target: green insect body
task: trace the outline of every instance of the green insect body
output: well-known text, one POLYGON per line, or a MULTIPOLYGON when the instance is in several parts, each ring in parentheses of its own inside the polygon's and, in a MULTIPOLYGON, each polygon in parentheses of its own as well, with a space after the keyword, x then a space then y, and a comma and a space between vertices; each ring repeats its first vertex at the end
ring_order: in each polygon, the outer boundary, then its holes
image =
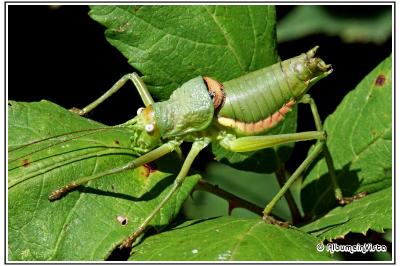
POLYGON ((155 122, 163 138, 174 137, 183 135, 189 133, 203 130, 211 124, 214 114, 214 107, 205 83, 201 77, 197 77, 186 82, 178 89, 174 91, 169 100, 155 103, 152 106, 154 113, 155 122))
POLYGON ((187 155, 171 189, 131 236, 125 240, 122 246, 129 247, 166 203, 179 189, 188 173, 193 162, 202 149, 211 143, 217 143, 227 150, 234 152, 254 151, 286 143, 309 140, 317 140, 317 144, 307 157, 263 211, 264 217, 268 216, 278 201, 306 168, 323 152, 330 170, 336 198, 341 200, 342 196, 335 180, 333 165, 325 145, 326 136, 321 124, 315 103, 306 93, 312 85, 332 72, 330 65, 325 64, 323 60, 315 56, 318 45, 307 52, 295 57, 235 79, 222 84, 208 77, 196 77, 186 82, 174 91, 168 101, 154 102, 143 81, 134 73, 125 75, 108 91, 98 99, 81 110, 73 110, 83 115, 90 111, 118 90, 126 81, 131 80, 135 85, 146 107, 139 108, 137 117, 117 127, 125 127, 132 128, 134 133, 131 139, 132 149, 142 155, 129 163, 98 174, 82 177, 52 192, 49 197, 50 200, 57 200, 75 188, 92 180, 134 168, 153 161, 173 151, 180 151, 179 147, 183 141, 193 142, 191 149, 187 155), (269 130, 281 122, 294 105, 299 102, 308 103, 311 108, 317 131, 272 135, 264 134, 269 130))
POLYGON ((174 91, 169 100, 155 103, 145 108, 143 112, 139 114, 136 122, 143 128, 135 128, 142 131, 148 124, 148 132, 152 137, 148 138, 147 148, 152 149, 158 145, 158 138, 167 139, 181 138, 182 140, 191 141, 199 136, 208 136, 213 142, 218 141, 224 148, 227 140, 242 136, 249 136, 263 134, 283 120, 285 115, 308 90, 314 83, 332 72, 330 65, 325 64, 323 60, 314 56, 318 46, 298 56, 223 83, 215 82, 211 85, 208 78, 197 77, 186 82, 180 87, 174 91), (212 104, 217 94, 224 99, 218 106, 212 104))

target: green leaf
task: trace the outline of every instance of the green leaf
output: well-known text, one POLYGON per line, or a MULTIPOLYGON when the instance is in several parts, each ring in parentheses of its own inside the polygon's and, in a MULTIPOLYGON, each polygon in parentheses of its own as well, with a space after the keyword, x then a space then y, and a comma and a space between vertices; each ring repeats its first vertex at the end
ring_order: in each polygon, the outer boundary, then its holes
POLYGON ((229 217, 221 217, 208 220, 193 220, 185 223, 167 232, 150 237, 134 248, 130 260, 147 261, 168 261, 172 260, 185 261, 265 261, 283 260, 285 261, 298 260, 303 260, 307 261, 316 260, 328 260, 331 258, 325 253, 319 253, 315 247, 319 243, 318 239, 297 229, 288 229, 266 223, 260 219, 241 219, 229 217))
POLYGON ((331 241, 338 238, 344 238, 347 233, 361 233, 365 235, 368 230, 373 230, 379 232, 384 232, 384 229, 392 229, 392 187, 390 187, 367 196, 361 199, 353 201, 353 202, 343 207, 337 207, 319 219, 301 228, 303 230, 316 236, 322 240, 326 239, 326 240, 331 241))
MULTIPOLYGON (((375 68, 371 73, 367 75, 357 87, 347 95, 334 113, 327 118, 324 127, 328 135, 327 145, 332 155, 339 184, 345 196, 351 196, 360 192, 372 193, 389 187, 392 183, 392 62, 391 56, 375 68)), ((302 192, 303 209, 308 216, 312 217, 332 208, 335 204, 335 199, 324 159, 320 160, 312 169, 305 180, 302 192)))
MULTIPOLYGON (((37 103, 26 103, 10 102, 8 109, 9 117, 8 140, 9 144, 8 157, 8 253, 10 260, 99 260, 104 259, 128 236, 136 230, 138 226, 167 193, 174 176, 161 168, 154 172, 142 167, 89 182, 85 187, 81 187, 55 202, 50 202, 47 198, 50 192, 80 177, 95 174, 130 162, 136 155, 130 145, 133 132, 127 128, 112 128, 78 116, 50 102, 42 101, 37 103), (126 218, 125 222, 118 221, 118 217, 126 218)), ((182 204, 198 180, 200 176, 190 176, 174 199, 169 202, 150 225, 159 227, 167 224, 179 211, 182 204)))
MULTIPOLYGON (((162 100, 168 98, 172 91, 184 82, 198 75, 213 77, 221 81, 226 81, 275 63, 278 59, 276 48, 275 11, 274 6, 92 6, 90 16, 107 28, 106 35, 107 40, 121 52, 132 66, 143 74, 143 78, 152 94, 162 100)), ((225 150, 217 143, 213 143, 212 150, 218 159, 225 163, 233 164, 237 168, 259 172, 272 172, 276 170, 277 163, 286 161, 290 155, 293 145, 284 145, 279 149, 269 149, 254 153, 235 153, 225 150)), ((287 116, 285 122, 270 134, 295 132, 296 126, 297 112, 295 111, 287 116)))
POLYGON ((226 81, 252 71, 277 62, 275 23, 275 8, 271 6, 107 6, 91 6, 90 16, 95 20, 106 27, 106 39, 126 57, 131 65, 142 73, 151 93, 161 99, 166 99, 181 83, 198 75, 211 76, 221 81, 226 81))
MULTIPOLYGON (((254 213, 242 208, 235 208, 234 204, 230 206, 233 208, 231 215, 235 217, 244 218, 259 218, 262 214, 262 210, 265 206, 276 194, 279 191, 280 187, 274 174, 263 174, 246 171, 238 170, 226 165, 219 163, 214 162, 208 163, 205 170, 202 174, 202 178, 208 182, 216 185, 220 188, 252 203, 262 208, 258 213, 254 213)), ((184 204, 185 217, 189 219, 205 219, 218 216, 229 215, 229 202, 208 192, 196 189, 184 204)), ((289 208, 285 198, 282 198, 271 212, 286 221, 291 221, 291 216, 289 208)), ((290 189, 296 200, 300 202, 300 195, 301 182, 296 182, 290 189)))
POLYGON ((390 6, 373 7, 374 10, 368 10, 368 16, 354 16, 358 11, 352 12, 347 10, 348 6, 339 7, 337 6, 322 6, 306 5, 304 6, 297 6, 278 23, 277 28, 278 42, 284 42, 299 39, 309 35, 322 33, 333 36, 340 36, 344 42, 374 42, 379 44, 384 42, 391 37, 392 27, 392 11, 390 6), (347 11, 349 15, 345 15, 347 11))

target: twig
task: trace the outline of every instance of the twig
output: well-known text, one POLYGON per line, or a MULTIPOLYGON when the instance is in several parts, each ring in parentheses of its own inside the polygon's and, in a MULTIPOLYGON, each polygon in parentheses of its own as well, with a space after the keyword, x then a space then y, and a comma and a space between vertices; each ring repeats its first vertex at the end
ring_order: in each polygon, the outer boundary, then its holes
MULTIPOLYGON (((240 207, 248 210, 260 216, 264 215, 263 214, 263 208, 252 203, 235 195, 220 188, 216 185, 210 183, 202 179, 201 178, 194 189, 199 190, 206 191, 222 198, 226 200, 236 208, 236 207, 240 207)), ((278 216, 274 215, 269 215, 273 217, 272 218, 271 220, 277 220, 284 221, 284 219, 278 216)))
MULTIPOLYGON (((284 196, 288 204, 291 213, 292 221, 293 224, 297 224, 302 218, 301 217, 300 211, 298 209, 294 199, 290 191, 291 190, 287 190, 284 196)), ((286 181, 286 174, 284 164, 278 163, 278 168, 275 173, 279 184, 281 188, 285 183, 286 181)))

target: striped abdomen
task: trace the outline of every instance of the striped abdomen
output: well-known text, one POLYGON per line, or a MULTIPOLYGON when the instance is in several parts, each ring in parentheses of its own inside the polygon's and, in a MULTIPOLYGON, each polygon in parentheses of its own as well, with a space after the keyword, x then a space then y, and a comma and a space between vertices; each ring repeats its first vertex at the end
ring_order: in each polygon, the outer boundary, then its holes
POLYGON ((224 83, 224 89, 226 97, 224 103, 217 116, 217 121, 220 126, 231 128, 238 134, 243 135, 254 135, 263 133, 267 131, 278 124, 291 109, 298 99, 304 95, 311 86, 321 79, 329 75, 332 71, 331 65, 327 64, 321 59, 315 56, 318 46, 316 46, 308 51, 297 56, 275 64, 224 83))
MULTIPOLYGON (((224 105, 218 114, 218 123, 224 126, 232 128, 239 134, 248 135, 260 134, 277 125, 290 110, 295 103, 294 99, 297 98, 293 94, 289 86, 295 81, 300 82, 297 78, 292 76, 292 80, 288 80, 287 71, 283 71, 285 61, 271 66, 248 74, 239 78, 228 81, 223 84, 226 97, 224 105)), ((304 87, 304 82, 301 82, 304 87)))

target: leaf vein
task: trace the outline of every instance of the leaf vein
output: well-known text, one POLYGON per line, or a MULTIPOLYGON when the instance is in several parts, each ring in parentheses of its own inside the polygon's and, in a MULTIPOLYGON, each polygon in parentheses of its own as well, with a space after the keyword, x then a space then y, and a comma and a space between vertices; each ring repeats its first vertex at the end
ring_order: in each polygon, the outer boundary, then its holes
POLYGON ((253 61, 254 63, 255 58, 257 43, 256 33, 255 31, 254 18, 253 18, 251 10, 249 6, 247 6, 247 8, 249 15, 250 20, 252 25, 252 29, 254 40, 254 46, 253 51, 249 65, 247 68, 249 70, 251 68, 253 61))
MULTIPOLYGON (((77 207, 79 202, 81 202, 85 195, 85 193, 79 193, 78 199, 76 201, 74 205, 70 210, 64 222, 59 234, 58 233, 57 240, 55 246, 53 250, 53 255, 49 257, 53 259, 55 255, 64 236, 65 232, 64 227, 65 229, 65 226, 72 218, 74 212, 77 207)), ((98 156, 97 158, 96 156, 96 161, 93 168, 91 172, 91 174, 92 176, 94 172, 97 167, 98 156)), ((93 182, 89 181, 88 184, 92 183, 93 182)))
POLYGON ((237 242, 234 247, 231 254, 230 260, 233 260, 236 252, 241 244, 241 241, 247 236, 245 235, 249 235, 252 230, 258 225, 264 222, 262 221, 260 221, 256 223, 251 225, 239 238, 236 242, 237 242))
POLYGON ((205 9, 212 19, 213 19, 215 23, 219 28, 225 39, 227 44, 228 50, 230 50, 233 56, 236 60, 243 73, 245 73, 247 72, 243 62, 241 62, 240 58, 236 51, 233 47, 232 45, 233 41, 229 36, 229 34, 224 31, 222 26, 214 14, 213 14, 209 11, 207 6, 204 6, 205 9))

